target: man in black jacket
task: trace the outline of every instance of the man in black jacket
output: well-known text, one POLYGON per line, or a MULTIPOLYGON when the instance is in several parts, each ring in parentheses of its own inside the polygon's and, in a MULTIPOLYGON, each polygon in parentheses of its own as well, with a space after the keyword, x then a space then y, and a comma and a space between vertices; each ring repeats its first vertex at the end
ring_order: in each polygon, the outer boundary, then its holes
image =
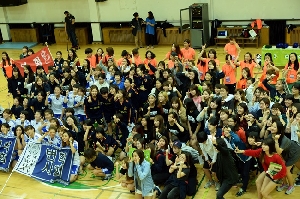
POLYGON ((70 40, 72 44, 72 48, 78 49, 78 45, 75 32, 75 18, 72 14, 67 11, 64 12, 65 16, 65 32, 67 33, 68 37, 70 40))
POLYGON ((142 41, 142 25, 145 23, 143 19, 138 17, 140 16, 139 15, 136 11, 133 15, 134 17, 131 22, 130 24, 133 29, 132 28, 132 33, 135 37, 135 43, 137 48, 139 47, 143 48, 142 41))

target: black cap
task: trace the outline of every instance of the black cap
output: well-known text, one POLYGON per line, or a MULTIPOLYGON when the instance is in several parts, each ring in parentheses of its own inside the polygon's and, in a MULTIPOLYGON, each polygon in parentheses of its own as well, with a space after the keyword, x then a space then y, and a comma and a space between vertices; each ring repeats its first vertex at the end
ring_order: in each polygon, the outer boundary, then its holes
POLYGON ((69 14, 69 12, 67 11, 65 11, 64 14, 69 14))

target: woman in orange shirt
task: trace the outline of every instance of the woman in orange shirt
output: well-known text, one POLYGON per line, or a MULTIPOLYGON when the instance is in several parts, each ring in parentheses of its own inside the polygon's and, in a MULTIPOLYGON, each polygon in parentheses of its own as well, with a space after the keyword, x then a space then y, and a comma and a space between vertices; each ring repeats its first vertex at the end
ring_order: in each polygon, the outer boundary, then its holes
POLYGON ((7 79, 12 77, 12 72, 13 68, 12 66, 14 62, 14 60, 10 58, 8 54, 6 53, 8 52, 2 52, 2 62, 0 64, 0 68, 2 68, 4 75, 6 78, 7 79))
POLYGON ((102 61, 104 52, 102 48, 98 48, 96 54, 95 53, 96 61, 97 66, 100 62, 101 59, 102 61))
POLYGON ((183 55, 180 49, 180 46, 177 44, 173 43, 171 49, 166 55, 166 56, 163 61, 171 59, 171 57, 170 57, 172 52, 175 52, 180 60, 182 59, 183 55))
POLYGON ((247 52, 244 56, 244 61, 238 61, 240 54, 239 52, 238 55, 235 60, 234 62, 236 66, 241 68, 241 73, 243 69, 244 68, 246 67, 250 69, 251 77, 254 77, 254 68, 257 67, 257 68, 259 67, 257 63, 256 64, 252 58, 252 54, 249 52, 247 52))
POLYGON ((260 79, 260 84, 259 82, 258 87, 262 87, 265 90, 267 90, 262 83, 263 80, 266 79, 266 75, 268 70, 271 69, 273 69, 275 71, 276 75, 276 77, 274 77, 270 83, 270 84, 275 85, 279 76, 279 74, 280 70, 276 67, 274 66, 272 58, 272 54, 270 53, 266 53, 264 57, 264 62, 263 73, 260 79))
POLYGON ((113 59, 114 55, 114 49, 112 47, 108 47, 107 49, 106 47, 106 54, 105 55, 102 59, 102 61, 103 65, 107 66, 108 59, 111 58, 113 59))
POLYGON ((155 58, 156 56, 153 52, 149 51, 147 51, 145 55, 144 63, 146 67, 147 70, 149 70, 149 75, 151 76, 155 75, 154 74, 152 70, 150 70, 150 66, 148 65, 150 64, 154 67, 156 68, 157 66, 157 62, 155 58))
POLYGON ((193 62, 195 59, 195 51, 194 49, 190 47, 190 41, 189 39, 185 39, 184 42, 184 48, 181 49, 182 55, 183 53, 183 58, 193 62))
MULTIPOLYGON (((289 61, 284 68, 286 72, 285 73, 286 76, 285 77, 287 84, 292 84, 297 81, 297 72, 300 71, 299 69, 299 65, 298 58, 296 53, 291 53, 289 56, 289 61)), ((292 85, 290 85, 291 88, 292 85)))
POLYGON ((235 75, 236 67, 232 61, 232 56, 228 54, 227 54, 225 58, 226 60, 226 64, 223 65, 222 70, 225 75, 224 79, 223 81, 225 85, 226 85, 228 89, 228 93, 233 95, 236 87, 236 77, 235 75))
MULTIPOLYGON (((209 61, 213 60, 219 68, 220 64, 220 62, 217 58, 216 51, 214 49, 210 49, 208 52, 208 58, 205 58, 203 55, 205 51, 206 45, 204 45, 203 44, 202 49, 197 59, 201 61, 200 64, 197 64, 199 72, 199 76, 201 80, 204 80, 205 74, 208 70, 208 65, 209 61), (201 63, 202 62, 205 62, 205 65, 202 63, 202 66, 201 63)), ((199 61, 197 62, 199 63, 199 61)))
POLYGON ((132 63, 135 63, 137 67, 141 64, 143 64, 143 62, 140 57, 139 55, 138 48, 136 48, 132 50, 132 63))
POLYGON ((244 67, 246 68, 243 68, 241 74, 242 72, 242 76, 240 80, 238 81, 237 86, 236 88, 239 89, 246 89, 246 86, 248 78, 251 78, 251 73, 249 68, 248 67, 244 67))

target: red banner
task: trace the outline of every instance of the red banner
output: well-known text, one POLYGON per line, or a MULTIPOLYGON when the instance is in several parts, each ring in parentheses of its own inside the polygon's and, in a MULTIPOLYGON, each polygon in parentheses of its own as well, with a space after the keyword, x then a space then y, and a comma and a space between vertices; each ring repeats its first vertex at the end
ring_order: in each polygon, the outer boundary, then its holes
POLYGON ((36 72, 36 67, 39 66, 43 66, 44 69, 47 74, 48 72, 48 66, 52 66, 54 65, 54 61, 52 57, 48 47, 44 47, 44 48, 32 55, 21 60, 15 60, 14 63, 19 69, 22 76, 24 76, 24 65, 28 65, 32 68, 33 72, 36 72))

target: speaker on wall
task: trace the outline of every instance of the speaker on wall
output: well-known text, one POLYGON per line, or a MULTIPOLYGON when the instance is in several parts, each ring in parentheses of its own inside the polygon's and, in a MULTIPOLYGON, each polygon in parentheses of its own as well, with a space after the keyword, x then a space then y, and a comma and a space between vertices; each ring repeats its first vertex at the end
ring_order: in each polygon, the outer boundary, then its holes
POLYGON ((26 1, 28 0, 0 0, 0 7, 16 6, 17 6, 29 3, 26 1))

